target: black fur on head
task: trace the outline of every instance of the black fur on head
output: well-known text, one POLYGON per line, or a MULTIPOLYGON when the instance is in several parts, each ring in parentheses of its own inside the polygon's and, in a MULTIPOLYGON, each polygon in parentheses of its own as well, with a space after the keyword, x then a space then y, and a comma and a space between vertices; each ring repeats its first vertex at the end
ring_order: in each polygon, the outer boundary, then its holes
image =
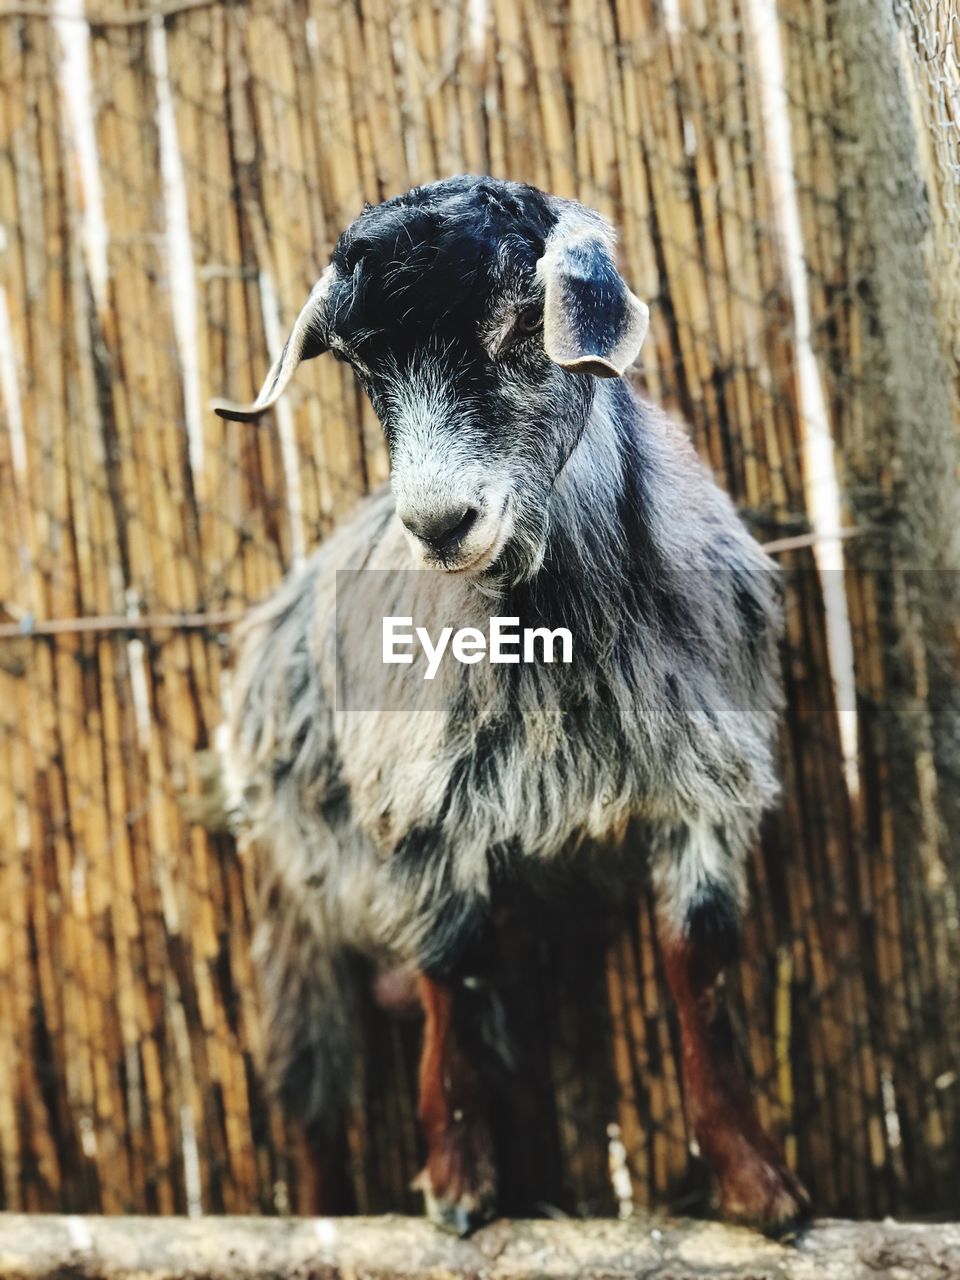
POLYGON ((536 266, 557 218, 546 195, 527 185, 461 176, 417 188, 375 206, 368 206, 338 239, 332 258, 339 279, 329 301, 330 332, 346 341, 364 341, 365 332, 391 332, 394 339, 424 340, 438 324, 444 337, 458 337, 466 346, 474 341, 491 299, 507 284, 525 285, 533 302, 542 302, 542 291, 535 279, 536 266))

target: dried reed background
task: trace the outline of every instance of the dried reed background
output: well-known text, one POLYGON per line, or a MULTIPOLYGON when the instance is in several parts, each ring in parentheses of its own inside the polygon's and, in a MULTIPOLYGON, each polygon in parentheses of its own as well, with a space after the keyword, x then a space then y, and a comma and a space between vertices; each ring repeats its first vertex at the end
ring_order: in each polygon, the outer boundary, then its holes
MULTIPOLYGON (((810 549, 783 550, 790 587, 783 804, 752 864, 753 902, 735 994, 739 1028, 763 1101, 824 1212, 956 1211, 960 1169, 960 1032, 955 684, 955 394, 960 332, 958 24, 950 3, 809 0, 753 0, 376 0, 166 4, 162 21, 121 0, 91 0, 89 28, 77 0, 53 23, 41 4, 0 5, 0 398, 0 917, 0 1203, 13 1210, 192 1211, 409 1207, 415 1153, 411 1030, 374 1023, 365 1084, 370 1102, 320 1186, 315 1155, 263 1101, 254 1069, 259 1033, 248 945, 249 870, 227 837, 211 837, 185 818, 181 797, 200 790, 197 762, 221 716, 229 616, 263 594, 386 469, 378 426, 344 366, 323 359, 305 367, 288 404, 257 430, 223 423, 205 409, 210 395, 250 393, 343 226, 369 201, 456 170, 489 171, 581 197, 620 223, 625 272, 655 313, 642 373, 651 395, 675 407, 763 540, 823 532, 831 479, 813 468, 819 385, 837 454, 851 572, 818 578, 810 549), (857 697, 834 699, 825 622, 832 580, 849 608, 857 697), (768 22, 783 49, 802 261, 792 249, 768 22), (47 628, 43 622, 120 615, 131 627, 47 628), (839 724, 856 726, 855 759, 845 761, 839 724), (206 614, 182 626, 150 625, 150 616, 206 614)), ((683 1122, 674 1031, 645 902, 638 909, 553 923, 537 911, 507 944, 512 1014, 524 1030, 526 1083, 507 1087, 503 1123, 508 1207, 610 1212, 635 1203, 697 1204, 705 1185, 683 1122)))

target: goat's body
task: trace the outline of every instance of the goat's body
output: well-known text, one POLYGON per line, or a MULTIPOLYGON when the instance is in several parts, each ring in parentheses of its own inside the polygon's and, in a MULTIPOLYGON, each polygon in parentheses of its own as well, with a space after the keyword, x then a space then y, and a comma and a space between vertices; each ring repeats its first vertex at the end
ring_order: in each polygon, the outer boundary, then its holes
POLYGON ((621 849, 644 854, 656 889, 658 926, 667 976, 679 1010, 687 1109, 729 1214, 771 1223, 804 1211, 805 1194, 758 1122, 724 1022, 718 975, 736 942, 747 848, 776 789, 771 753, 778 712, 776 587, 770 564, 679 430, 618 378, 640 352, 648 315, 615 268, 612 230, 594 213, 523 185, 461 175, 367 208, 343 234, 252 405, 221 404, 222 415, 248 421, 277 400, 300 361, 327 351, 350 363, 384 428, 391 463, 391 495, 377 494, 249 622, 241 640, 226 772, 268 887, 258 936, 271 1074, 302 1117, 329 1110, 350 1080, 357 957, 415 976, 425 1024, 418 1093, 427 1154, 422 1186, 436 1220, 466 1231, 496 1205, 496 1175, 477 1028, 493 999, 467 968, 496 894, 563 862, 567 883, 586 873, 627 889, 637 882, 621 849), (571 662, 440 666, 433 680, 418 680, 415 666, 382 664, 381 633, 389 616, 437 636, 437 625, 485 632, 495 616, 542 636, 564 627, 572 636, 571 662))
MULTIPOLYGON (((465 625, 495 613, 574 629, 574 661, 569 667, 528 665, 482 670, 470 685, 452 671, 450 692, 423 683, 424 710, 335 710, 336 696, 369 684, 370 643, 355 646, 336 604, 337 570, 408 570, 412 564, 387 491, 374 496, 249 620, 240 645, 229 768, 243 795, 244 822, 301 920, 284 948, 278 912, 268 914, 262 954, 273 977, 275 1018, 293 1017, 287 968, 310 968, 297 948, 324 952, 329 967, 343 950, 368 955, 377 962, 445 967, 487 902, 492 878, 505 862, 513 870, 585 847, 596 860, 637 824, 678 925, 706 894, 710 911, 736 913, 742 893, 743 857, 762 811, 775 793, 770 746, 777 715, 775 587, 771 567, 676 426, 616 382, 602 388, 582 442, 559 479, 543 568, 495 603, 466 581, 459 590, 465 625)), ((428 618, 436 573, 397 574, 404 609, 428 618)), ((400 678, 407 669, 384 667, 382 679, 400 678)), ((281 1055, 289 1036, 271 1037, 281 1055)), ((385 706, 390 686, 376 684, 385 706)))

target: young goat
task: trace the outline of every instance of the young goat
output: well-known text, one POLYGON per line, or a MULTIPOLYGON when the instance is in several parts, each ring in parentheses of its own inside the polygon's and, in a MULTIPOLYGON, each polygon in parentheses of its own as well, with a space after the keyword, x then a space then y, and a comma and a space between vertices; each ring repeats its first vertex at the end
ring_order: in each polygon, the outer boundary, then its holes
POLYGON ((553 859, 583 867, 609 861, 626 836, 641 843, 655 887, 667 976, 679 1010, 686 1103, 701 1150, 717 1174, 725 1214, 767 1226, 789 1221, 807 1210, 806 1194, 757 1120, 724 1017, 717 981, 736 944, 748 848, 776 789, 771 747, 778 717, 777 590, 771 566, 676 426, 634 395, 621 376, 640 351, 648 314, 617 274, 611 228, 595 213, 522 184, 458 176, 367 208, 343 234, 253 405, 219 404, 220 416, 251 421, 278 400, 299 362, 327 351, 350 363, 383 425, 391 461, 391 491, 376 494, 248 620, 241 638, 226 770, 239 787, 239 820, 257 848, 270 888, 258 936, 273 1077, 303 1115, 315 1115, 349 1093, 356 957, 367 959, 382 997, 412 972, 425 1016, 419 1099, 428 1152, 422 1183, 432 1217, 463 1232, 493 1211, 495 1172, 481 1076, 463 1011, 478 995, 469 964, 496 891, 553 859), (483 625, 491 613, 573 633, 573 662, 448 669, 399 704, 394 696, 409 667, 385 666, 374 696, 368 682, 381 657, 381 634, 335 596, 337 570, 391 570, 374 576, 373 615, 436 616, 436 584, 447 584, 463 623, 483 625))

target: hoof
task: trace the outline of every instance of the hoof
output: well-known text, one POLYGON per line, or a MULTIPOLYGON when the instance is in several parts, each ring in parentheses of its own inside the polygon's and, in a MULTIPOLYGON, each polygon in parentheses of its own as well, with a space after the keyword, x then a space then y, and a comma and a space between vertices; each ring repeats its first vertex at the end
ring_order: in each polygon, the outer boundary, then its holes
POLYGON ((764 1155, 751 1147, 728 1164, 720 1176, 720 1202, 722 1214, 728 1220, 756 1227, 773 1236, 781 1236, 810 1218, 812 1207, 810 1197, 796 1175, 779 1160, 764 1155))
POLYGON ((425 1205, 425 1215, 432 1224, 445 1232, 464 1238, 492 1220, 497 1215, 493 1196, 467 1192, 454 1199, 436 1195, 431 1186, 426 1169, 414 1183, 414 1187, 423 1193, 425 1205))

